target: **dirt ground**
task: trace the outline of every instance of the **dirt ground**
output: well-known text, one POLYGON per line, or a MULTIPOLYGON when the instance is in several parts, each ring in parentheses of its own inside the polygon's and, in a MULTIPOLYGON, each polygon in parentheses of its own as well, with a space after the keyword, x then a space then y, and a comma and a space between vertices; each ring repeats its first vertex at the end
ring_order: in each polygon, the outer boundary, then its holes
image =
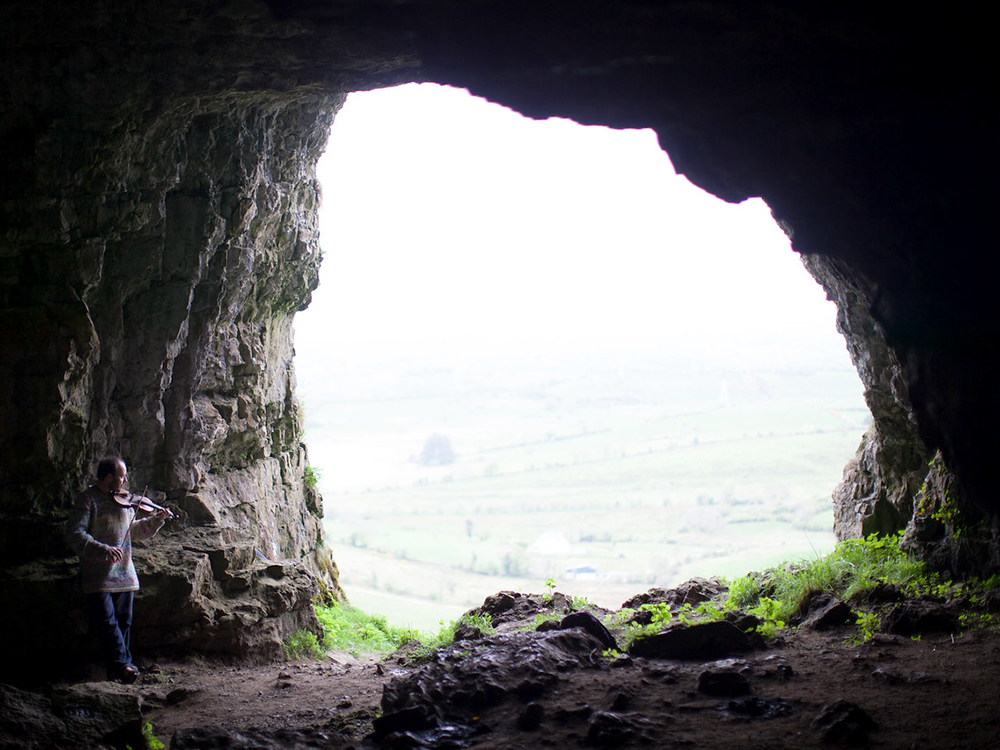
MULTIPOLYGON (((909 638, 881 635, 861 646, 848 645, 851 628, 831 632, 789 631, 768 646, 738 658, 709 663, 628 657, 598 668, 567 670, 541 695, 534 698, 533 720, 525 721, 526 703, 512 694, 474 718, 475 736, 459 740, 412 733, 397 737, 392 747, 558 748, 600 746, 777 748, 839 744, 892 748, 1000 748, 1000 633, 988 631, 909 638), (741 675, 745 679, 711 692, 701 674, 710 671, 741 675)), ((398 658, 355 657, 334 652, 324 661, 290 662, 254 667, 222 666, 204 661, 159 664, 146 673, 137 687, 150 709, 146 717, 169 748, 229 747, 233 748, 380 747, 369 738, 385 682, 416 669, 398 663, 398 658)))

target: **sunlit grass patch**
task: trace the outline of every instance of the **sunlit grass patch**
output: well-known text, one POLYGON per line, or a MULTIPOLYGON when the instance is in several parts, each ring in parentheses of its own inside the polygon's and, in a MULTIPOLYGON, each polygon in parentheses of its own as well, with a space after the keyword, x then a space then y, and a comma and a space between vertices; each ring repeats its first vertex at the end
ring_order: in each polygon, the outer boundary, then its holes
POLYGON ((411 646, 406 656, 412 661, 420 661, 439 649, 452 644, 462 626, 476 629, 485 636, 495 632, 488 615, 477 616, 467 615, 449 623, 441 622, 437 634, 422 633, 415 629, 390 625, 384 616, 368 613, 347 604, 317 605, 315 610, 324 632, 322 639, 308 630, 299 630, 286 637, 283 648, 287 659, 321 659, 327 651, 343 651, 353 655, 372 654, 382 655, 394 652, 405 646, 411 646))
POLYGON ((354 654, 369 653, 382 654, 389 653, 412 641, 420 639, 421 634, 414 629, 393 626, 388 623, 385 617, 367 613, 346 604, 335 604, 331 606, 316 606, 316 613, 325 631, 321 646, 327 650, 339 650, 354 654))

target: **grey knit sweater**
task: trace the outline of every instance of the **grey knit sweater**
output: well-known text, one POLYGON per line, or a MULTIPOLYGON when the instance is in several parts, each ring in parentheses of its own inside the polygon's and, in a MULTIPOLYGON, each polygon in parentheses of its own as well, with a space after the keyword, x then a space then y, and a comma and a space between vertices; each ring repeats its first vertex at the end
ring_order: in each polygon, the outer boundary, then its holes
POLYGON ((67 523, 66 532, 69 545, 81 557, 82 591, 86 593, 135 591, 139 589, 139 581, 132 559, 132 535, 137 539, 151 538, 162 526, 165 521, 152 517, 136 520, 136 509, 122 507, 108 496, 92 486, 79 495, 67 523), (103 551, 116 546, 123 550, 123 559, 113 564, 104 558, 103 551))

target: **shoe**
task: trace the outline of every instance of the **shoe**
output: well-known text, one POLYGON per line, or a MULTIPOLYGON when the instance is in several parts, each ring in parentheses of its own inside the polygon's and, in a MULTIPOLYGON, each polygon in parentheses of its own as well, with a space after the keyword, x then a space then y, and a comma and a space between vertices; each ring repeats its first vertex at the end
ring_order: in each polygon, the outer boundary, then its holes
POLYGON ((131 664, 125 666, 116 674, 111 679, 113 681, 128 685, 134 684, 138 679, 140 675, 138 668, 131 664))

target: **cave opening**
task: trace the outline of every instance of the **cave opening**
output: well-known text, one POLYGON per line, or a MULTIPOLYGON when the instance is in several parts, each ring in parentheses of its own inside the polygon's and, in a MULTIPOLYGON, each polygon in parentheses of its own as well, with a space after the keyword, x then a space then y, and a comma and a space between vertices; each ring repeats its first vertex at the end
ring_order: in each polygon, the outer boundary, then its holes
POLYGON ((455 617, 499 589, 540 590, 549 578, 563 591, 611 607, 651 585, 671 586, 694 575, 736 575, 786 559, 822 554, 835 544, 830 494, 870 421, 860 381, 835 326, 835 312, 759 199, 728 205, 678 177, 652 132, 586 127, 567 120, 534 121, 457 89, 426 83, 352 94, 337 117, 319 173, 325 197, 320 219, 325 269, 310 307, 296 317, 296 366, 312 469, 326 502, 325 531, 349 599, 361 607, 426 630, 455 617))

